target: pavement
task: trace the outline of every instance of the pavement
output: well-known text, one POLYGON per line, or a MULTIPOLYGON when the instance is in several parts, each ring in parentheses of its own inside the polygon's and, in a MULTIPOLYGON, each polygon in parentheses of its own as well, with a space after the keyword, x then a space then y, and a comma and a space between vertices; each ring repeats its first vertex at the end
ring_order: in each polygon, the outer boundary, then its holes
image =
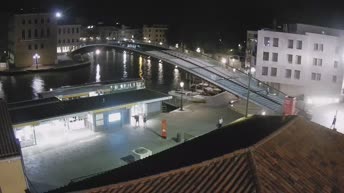
POLYGON ((176 110, 169 113, 162 113, 152 117, 148 117, 146 128, 140 127, 127 126, 123 128, 94 133, 91 135, 86 135, 82 138, 69 140, 67 136, 62 144, 47 147, 39 145, 22 149, 25 168, 27 177, 32 188, 35 193, 44 192, 51 189, 54 189, 69 183, 71 180, 76 181, 95 174, 122 166, 129 163, 127 158, 131 156, 131 151, 139 147, 145 147, 152 151, 154 154, 180 144, 175 139, 178 132, 184 134, 187 138, 197 137, 216 129, 216 124, 221 116, 224 121, 224 125, 232 122, 243 116, 227 107, 227 105, 223 106, 204 104, 198 104, 185 105, 184 111, 176 110), (167 139, 161 138, 161 122, 164 118, 167 122, 167 139))
POLYGON ((312 115, 312 121, 319 124, 324 126, 330 128, 331 125, 334 117, 336 113, 336 111, 338 111, 337 114, 336 124, 335 126, 338 132, 343 133, 344 133, 344 103, 340 103, 338 104, 332 104, 315 107, 314 106, 311 110, 310 108, 312 115))

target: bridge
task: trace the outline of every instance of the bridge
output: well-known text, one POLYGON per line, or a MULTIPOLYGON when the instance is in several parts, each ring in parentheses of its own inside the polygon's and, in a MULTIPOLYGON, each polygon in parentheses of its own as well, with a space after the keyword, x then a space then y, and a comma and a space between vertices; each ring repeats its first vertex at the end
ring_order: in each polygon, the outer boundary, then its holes
POLYGON ((122 49, 135 52, 158 59, 176 66, 217 86, 246 100, 248 93, 249 81, 250 83, 250 95, 249 100, 262 108, 269 109, 277 114, 277 115, 282 114, 284 100, 287 95, 269 86, 249 75, 244 71, 226 66, 218 61, 204 55, 194 52, 181 50, 161 45, 157 45, 140 42, 109 42, 105 43, 93 44, 86 45, 72 52, 72 54, 78 53, 85 49, 93 49, 96 47, 109 47, 118 49, 122 49))

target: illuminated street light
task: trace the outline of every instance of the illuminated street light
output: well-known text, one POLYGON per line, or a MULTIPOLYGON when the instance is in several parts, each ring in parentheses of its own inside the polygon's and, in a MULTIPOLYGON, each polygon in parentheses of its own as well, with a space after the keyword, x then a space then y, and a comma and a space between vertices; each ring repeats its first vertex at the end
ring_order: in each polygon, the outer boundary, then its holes
POLYGON ((200 53, 201 51, 202 50, 198 47, 196 50, 197 53, 200 53))
POLYGON ((182 82, 184 81, 180 82, 181 92, 181 104, 180 111, 183 111, 183 96, 184 86, 184 82, 182 82))
POLYGON ((38 70, 38 59, 40 59, 40 55, 36 53, 36 54, 33 55, 33 59, 35 59, 36 70, 37 68, 38 70))
POLYGON ((233 72, 236 72, 236 68, 233 68, 233 72))
POLYGON ((151 40, 148 40, 148 43, 151 43, 151 40))
POLYGON ((163 43, 161 42, 158 44, 163 45, 163 43))
POLYGON ((61 18, 62 17, 62 13, 60 12, 56 12, 55 15, 56 18, 61 18))
POLYGON ((178 43, 174 46, 177 48, 179 48, 179 44, 178 43))
POLYGON ((99 55, 100 54, 100 50, 98 48, 95 53, 97 54, 95 55, 99 55))
POLYGON ((264 116, 266 115, 266 112, 264 111, 263 110, 261 114, 264 116))
POLYGON ((227 59, 226 58, 222 58, 221 61, 224 65, 225 64, 227 63, 227 59))

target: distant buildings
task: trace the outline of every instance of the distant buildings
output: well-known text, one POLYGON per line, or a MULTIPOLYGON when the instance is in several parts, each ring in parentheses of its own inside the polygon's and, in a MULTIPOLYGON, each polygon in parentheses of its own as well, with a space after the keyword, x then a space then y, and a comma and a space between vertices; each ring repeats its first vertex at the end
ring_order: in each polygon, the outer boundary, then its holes
POLYGON ((45 13, 30 13, 28 14, 17 14, 12 17, 9 23, 9 31, 8 35, 9 43, 8 41, 9 61, 10 67, 29 67, 35 65, 48 65, 55 64, 57 61, 56 50, 57 44, 56 40, 57 36, 57 23, 56 19, 53 14, 45 13))
POLYGON ((253 33, 249 32, 248 36, 247 44, 251 44, 248 48, 247 53, 250 57, 247 58, 246 63, 256 67, 256 78, 262 81, 267 82, 274 87, 290 95, 302 97, 309 104, 322 104, 326 103, 339 102, 343 81, 343 49, 344 31, 340 30, 316 26, 301 24, 285 25, 284 31, 275 31, 267 29, 258 30, 256 40, 253 33), (256 55, 256 64, 252 61, 256 55), (257 50, 255 55, 255 49, 257 50))
POLYGON ((167 41, 167 33, 168 27, 165 25, 154 25, 150 26, 148 25, 144 25, 143 28, 143 40, 146 42, 151 43, 149 42, 156 43, 160 43, 165 44, 167 41))
POLYGON ((75 25, 58 25, 57 40, 57 53, 64 53, 69 52, 77 48, 80 44, 80 39, 81 25, 77 24, 73 24, 75 25))

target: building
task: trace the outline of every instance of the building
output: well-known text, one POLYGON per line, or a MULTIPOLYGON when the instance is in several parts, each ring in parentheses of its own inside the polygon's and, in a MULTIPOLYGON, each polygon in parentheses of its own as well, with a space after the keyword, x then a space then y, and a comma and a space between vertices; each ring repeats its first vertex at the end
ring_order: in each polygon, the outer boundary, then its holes
POLYGON ((156 113, 160 113, 162 108, 162 101, 172 99, 167 95, 146 89, 142 80, 135 80, 137 81, 113 82, 103 85, 99 83, 95 85, 89 85, 55 90, 43 93, 41 96, 46 98, 9 104, 9 110, 16 137, 19 141, 22 148, 31 146, 35 146, 39 148, 47 147, 58 144, 63 144, 66 136, 75 140, 84 135, 96 135, 96 132, 100 132, 112 129, 119 129, 127 125, 135 125, 134 115, 139 116, 142 122, 144 115, 150 116, 156 113), (53 98, 48 96, 54 95, 53 98))
POLYGON ((6 103, 6 102, 0 99, 0 172, 0 193, 25 193, 28 186, 26 180, 22 158, 19 144, 15 137, 12 125, 11 124, 10 117, 6 103))
POLYGON ((256 78, 262 81, 267 82, 274 87, 284 92, 289 95, 298 96, 305 99, 308 104, 321 104, 335 102, 339 102, 343 81, 343 60, 342 56, 343 50, 344 31, 340 30, 302 24, 285 25, 284 31, 275 31, 267 29, 258 30, 257 44, 256 65, 256 78))
POLYGON ((247 31, 246 45, 245 60, 245 67, 252 67, 256 66, 256 62, 257 46, 257 31, 247 31))
POLYGON ((57 36, 57 53, 63 53, 70 52, 79 47, 80 45, 80 39, 81 25, 75 24, 73 25, 58 25, 57 36))
POLYGON ((56 50, 57 44, 56 40, 57 36, 57 24, 56 19, 53 14, 47 13, 30 13, 26 14, 15 14, 11 19, 9 23, 9 40, 8 44, 9 54, 9 61, 10 67, 15 67, 19 68, 26 67, 44 65, 51 65, 57 63, 57 57, 56 50))
POLYGON ((117 29, 115 33, 115 37, 113 37, 117 40, 142 40, 142 29, 140 28, 133 28, 128 26, 122 25, 121 28, 117 29))
POLYGON ((146 42, 150 43, 150 42, 154 43, 158 43, 165 44, 167 43, 167 33, 168 27, 165 25, 151 25, 153 26, 148 25, 144 25, 143 28, 143 40, 146 42))
POLYGON ((149 193, 162 192, 166 193, 179 192, 188 193, 197 192, 201 193, 209 192, 220 193, 224 192, 247 193, 260 193, 283 192, 293 193, 306 192, 322 192, 331 193, 344 191, 343 179, 344 163, 344 156, 342 152, 344 145, 344 135, 306 120, 300 117, 281 117, 255 116, 245 120, 241 120, 214 131, 185 142, 179 145, 141 160, 79 181, 49 192, 54 193, 76 192, 81 193, 101 193, 105 192, 114 193, 120 192, 125 193, 135 193, 142 192, 149 193))

